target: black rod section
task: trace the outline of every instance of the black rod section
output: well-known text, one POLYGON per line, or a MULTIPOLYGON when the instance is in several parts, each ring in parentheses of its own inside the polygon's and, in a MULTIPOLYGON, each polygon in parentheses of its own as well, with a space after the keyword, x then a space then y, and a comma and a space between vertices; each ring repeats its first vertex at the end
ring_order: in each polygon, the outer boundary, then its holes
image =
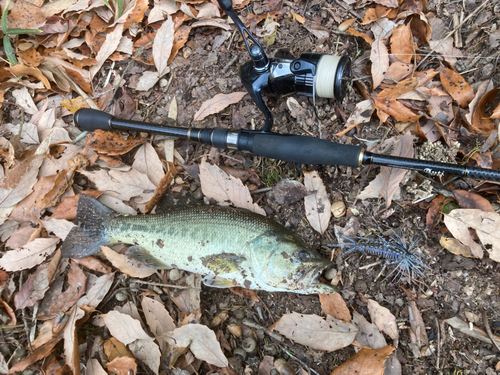
POLYGON ((314 164, 341 165, 355 167, 369 164, 421 171, 435 176, 445 174, 491 181, 500 182, 500 170, 463 166, 456 164, 429 161, 378 154, 364 151, 361 146, 346 145, 306 136, 281 134, 270 132, 250 131, 246 130, 232 131, 225 128, 203 129, 178 127, 174 126, 119 119, 100 111, 85 108, 77 111, 74 118, 76 123, 84 130, 93 131, 98 129, 105 130, 140 131, 156 134, 186 138, 223 149, 230 148, 250 152, 256 155, 275 159, 304 164, 314 164))

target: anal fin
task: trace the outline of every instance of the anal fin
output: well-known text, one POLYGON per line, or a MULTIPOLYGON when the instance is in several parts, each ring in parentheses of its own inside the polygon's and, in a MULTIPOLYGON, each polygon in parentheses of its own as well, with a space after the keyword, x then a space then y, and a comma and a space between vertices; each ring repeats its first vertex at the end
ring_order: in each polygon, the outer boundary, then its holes
POLYGON ((159 260, 152 255, 147 250, 140 246, 134 245, 127 249, 125 253, 126 256, 133 258, 141 262, 150 267, 158 269, 171 269, 172 267, 159 260))

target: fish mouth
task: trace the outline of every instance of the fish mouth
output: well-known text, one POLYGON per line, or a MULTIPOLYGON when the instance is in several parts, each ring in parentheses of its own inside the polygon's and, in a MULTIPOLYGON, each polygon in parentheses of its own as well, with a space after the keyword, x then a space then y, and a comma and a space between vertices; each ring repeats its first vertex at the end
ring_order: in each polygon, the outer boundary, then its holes
POLYGON ((318 262, 311 262, 307 264, 313 268, 309 270, 300 277, 297 282, 307 287, 311 286, 315 284, 327 285, 319 280, 320 277, 326 269, 332 265, 332 262, 326 261, 320 261, 318 262))

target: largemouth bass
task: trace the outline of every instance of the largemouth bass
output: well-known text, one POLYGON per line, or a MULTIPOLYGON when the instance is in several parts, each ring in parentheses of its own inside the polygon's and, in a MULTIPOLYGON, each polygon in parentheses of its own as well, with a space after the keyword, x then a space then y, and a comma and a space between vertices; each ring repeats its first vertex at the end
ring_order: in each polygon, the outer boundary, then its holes
POLYGON ((81 193, 75 222, 79 225, 71 230, 62 246, 63 257, 81 258, 100 251, 100 246, 118 243, 134 244, 125 254, 159 269, 168 269, 175 268, 205 275, 203 279, 204 284, 220 288, 238 286, 250 289, 270 291, 285 291, 306 294, 322 293, 326 294, 335 292, 335 287, 319 282, 319 277, 332 263, 304 245, 294 233, 270 219, 248 211, 232 208, 212 206, 185 206, 173 209, 165 213, 153 215, 125 216, 119 214, 87 195, 81 193))

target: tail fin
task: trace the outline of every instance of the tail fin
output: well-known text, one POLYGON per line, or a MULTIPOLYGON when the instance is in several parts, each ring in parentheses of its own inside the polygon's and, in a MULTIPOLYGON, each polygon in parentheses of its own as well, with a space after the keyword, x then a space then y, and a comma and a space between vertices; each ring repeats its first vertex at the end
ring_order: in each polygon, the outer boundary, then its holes
POLYGON ((74 227, 69 233, 64 242, 61 248, 62 256, 70 258, 80 258, 94 254, 100 250, 100 246, 108 243, 107 237, 105 231, 107 226, 107 222, 115 216, 116 212, 86 194, 80 194, 75 222, 78 226, 74 227))

